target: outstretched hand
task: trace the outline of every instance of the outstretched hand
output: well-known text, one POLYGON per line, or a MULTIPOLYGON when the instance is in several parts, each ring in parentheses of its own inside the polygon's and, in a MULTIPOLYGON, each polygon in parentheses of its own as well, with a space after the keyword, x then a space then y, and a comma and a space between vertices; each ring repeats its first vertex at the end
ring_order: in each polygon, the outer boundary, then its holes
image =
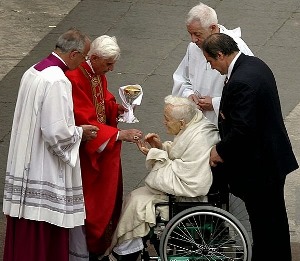
POLYGON ((137 143, 137 145, 140 151, 145 155, 147 155, 150 149, 149 144, 142 140, 139 140, 137 143))
POLYGON ((162 147, 162 143, 158 134, 154 133, 149 133, 145 136, 144 140, 139 140, 137 143, 137 145, 140 151, 146 156, 151 148, 156 148, 161 149, 162 147))
POLYGON ((148 133, 145 137, 144 139, 146 143, 147 141, 152 148, 156 148, 161 149, 162 147, 162 143, 158 134, 154 133, 148 133))
POLYGON ((126 130, 120 130, 119 133, 118 140, 129 142, 137 143, 141 138, 142 140, 143 132, 137 129, 128 129, 126 130))

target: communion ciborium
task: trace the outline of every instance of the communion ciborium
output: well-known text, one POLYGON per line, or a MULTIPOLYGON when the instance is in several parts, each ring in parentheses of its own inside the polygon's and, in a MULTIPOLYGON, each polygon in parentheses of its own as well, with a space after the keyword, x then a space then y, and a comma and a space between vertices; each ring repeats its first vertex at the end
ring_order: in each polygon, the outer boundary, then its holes
POLYGON ((119 121, 129 123, 136 123, 140 121, 134 116, 134 108, 136 105, 140 105, 141 99, 140 100, 142 93, 142 89, 140 85, 126 85, 128 86, 120 87, 121 91, 120 95, 123 101, 123 105, 128 109, 120 119, 119 117, 119 121))

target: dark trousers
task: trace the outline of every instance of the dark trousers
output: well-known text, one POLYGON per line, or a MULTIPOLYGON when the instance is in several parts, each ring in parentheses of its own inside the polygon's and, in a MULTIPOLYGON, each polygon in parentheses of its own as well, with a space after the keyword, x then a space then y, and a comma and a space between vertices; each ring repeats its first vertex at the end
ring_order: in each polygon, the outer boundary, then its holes
POLYGON ((265 261, 278 260, 291 261, 291 251, 290 242, 289 227, 285 204, 284 197, 284 190, 285 178, 274 177, 261 181, 250 189, 246 189, 247 193, 242 196, 245 202, 249 217, 252 229, 253 241, 253 246, 252 261, 265 261))

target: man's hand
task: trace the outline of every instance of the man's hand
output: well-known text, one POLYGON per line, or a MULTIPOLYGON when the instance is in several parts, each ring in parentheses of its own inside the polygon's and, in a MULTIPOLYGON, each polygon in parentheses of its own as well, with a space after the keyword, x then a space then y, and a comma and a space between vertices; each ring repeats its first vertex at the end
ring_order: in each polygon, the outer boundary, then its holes
POLYGON ((141 140, 140 139, 137 143, 137 145, 140 151, 145 155, 147 155, 150 149, 147 143, 141 140))
POLYGON ((188 96, 188 99, 192 101, 197 105, 198 109, 201 109, 199 105, 200 97, 195 94, 190 94, 192 95, 188 96))
POLYGON ((202 96, 199 94, 192 94, 187 98, 194 102, 201 111, 213 111, 212 98, 213 97, 207 96, 202 96))
POLYGON ((211 150, 210 154, 210 158, 209 162, 211 167, 216 167, 219 163, 223 163, 224 162, 222 158, 221 158, 217 152, 216 147, 215 145, 211 150))
POLYGON ((154 133, 149 133, 145 136, 144 140, 149 143, 152 148, 156 148, 161 149, 162 147, 162 143, 158 134, 154 133))
POLYGON ((125 114, 123 113, 128 111, 128 109, 121 104, 118 104, 118 115, 120 115, 125 114))
POLYGON ((205 111, 213 111, 212 98, 213 97, 207 96, 201 96, 203 97, 199 98, 198 105, 200 108, 200 110, 205 111))
POLYGON ((82 141, 88 141, 96 138, 97 137, 97 133, 99 129, 98 127, 91 125, 83 125, 79 126, 82 127, 83 131, 82 137, 82 141))
POLYGON ((136 143, 140 140, 142 139, 142 135, 143 135, 142 131, 141 131, 137 129, 129 129, 127 130, 120 130, 119 133, 118 140, 130 142, 136 143))

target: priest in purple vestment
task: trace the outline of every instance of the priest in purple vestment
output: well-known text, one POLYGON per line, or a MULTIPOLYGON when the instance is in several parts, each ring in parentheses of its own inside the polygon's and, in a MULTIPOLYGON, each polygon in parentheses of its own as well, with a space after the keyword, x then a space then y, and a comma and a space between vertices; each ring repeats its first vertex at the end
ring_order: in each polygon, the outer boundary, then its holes
POLYGON ((34 65, 25 72, 21 80, 13 121, 7 165, 3 204, 3 210, 7 218, 7 226, 3 261, 27 260, 52 261, 69 261, 69 231, 84 224, 85 215, 79 156, 79 145, 82 139, 89 140, 96 137, 98 128, 90 125, 75 126, 72 97, 71 84, 63 72, 77 68, 84 59, 90 48, 90 41, 88 37, 76 29, 70 29, 58 38, 55 49, 47 58, 34 65))

